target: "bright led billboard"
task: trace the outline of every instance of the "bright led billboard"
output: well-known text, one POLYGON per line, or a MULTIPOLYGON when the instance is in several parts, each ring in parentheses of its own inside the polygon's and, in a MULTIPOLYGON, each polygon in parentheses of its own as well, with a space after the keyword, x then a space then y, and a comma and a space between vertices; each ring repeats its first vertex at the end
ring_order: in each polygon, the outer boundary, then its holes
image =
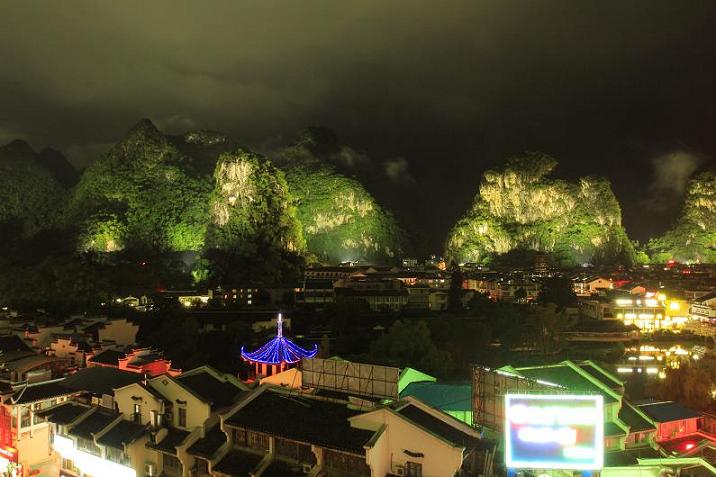
POLYGON ((599 470, 603 467, 604 445, 604 420, 602 396, 569 395, 526 395, 506 394, 505 399, 505 446, 506 466, 510 469, 554 469, 577 470, 599 470))

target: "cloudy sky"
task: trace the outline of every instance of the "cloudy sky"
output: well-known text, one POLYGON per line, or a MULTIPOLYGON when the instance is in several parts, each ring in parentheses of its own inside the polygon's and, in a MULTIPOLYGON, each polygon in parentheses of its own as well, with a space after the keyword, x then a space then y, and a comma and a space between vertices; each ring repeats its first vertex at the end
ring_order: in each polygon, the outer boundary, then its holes
POLYGON ((540 150, 554 155, 560 162, 558 173, 567 178, 588 174, 608 175, 623 206, 625 223, 632 236, 642 239, 665 228, 678 208, 679 195, 690 173, 712 161, 716 153, 716 1, 508 1, 267 1, 32 1, 0 1, 0 143, 20 136, 37 148, 50 145, 64 151, 78 167, 86 165, 141 117, 148 117, 168 133, 196 128, 221 130, 254 147, 288 138, 305 125, 324 125, 334 129, 344 143, 363 153, 394 188, 377 192, 409 226, 424 236, 430 246, 438 246, 454 220, 468 208, 484 170, 506 156, 525 150, 540 150))

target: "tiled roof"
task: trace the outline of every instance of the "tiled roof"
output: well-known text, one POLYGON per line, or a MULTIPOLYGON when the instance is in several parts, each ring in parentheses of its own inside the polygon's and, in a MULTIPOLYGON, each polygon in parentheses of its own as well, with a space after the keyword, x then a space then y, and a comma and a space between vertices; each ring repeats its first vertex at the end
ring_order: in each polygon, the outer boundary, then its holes
POLYGON ((187 452, 192 455, 208 459, 212 459, 221 446, 227 442, 226 434, 217 425, 206 433, 205 437, 198 440, 188 448, 187 452))
POLYGON ((63 385, 63 380, 57 380, 44 383, 31 384, 17 390, 13 398, 14 402, 23 404, 50 399, 54 397, 69 395, 74 392, 63 385))
POLYGON ((145 447, 151 448, 175 455, 177 452, 176 447, 182 444, 190 433, 191 432, 173 428, 168 428, 168 432, 164 438, 160 442, 156 443, 148 442, 145 447))
POLYGON ((0 351, 4 354, 9 352, 26 351, 31 351, 30 347, 25 343, 25 341, 18 336, 14 334, 10 335, 0 336, 0 351))
POLYGON ((87 439, 92 439, 94 434, 98 433, 106 427, 119 416, 118 415, 97 407, 95 411, 69 430, 68 434, 87 439))
POLYGON ((480 439, 468 434, 436 417, 426 412, 413 404, 409 404, 397 410, 399 414, 421 427, 449 442, 455 446, 474 447, 480 443, 480 439))
POLYGON ((189 389, 196 395, 206 402, 211 403, 212 409, 218 409, 226 407, 234 403, 244 391, 228 381, 221 381, 208 372, 203 371, 195 374, 182 375, 174 379, 189 389))
POLYGON ((119 422, 97 440, 97 443, 119 449, 124 449, 124 445, 130 444, 140 437, 146 432, 148 428, 147 426, 124 420, 119 422))
POLYGON ((66 402, 62 404, 42 411, 36 412, 38 416, 47 418, 51 422, 61 425, 66 425, 72 422, 90 409, 89 407, 70 402, 66 402))
POLYGON ((127 357, 124 352, 109 349, 103 351, 92 357, 87 360, 95 363, 117 366, 119 365, 119 359, 127 357))
POLYGON ((250 473, 254 470, 263 457, 262 455, 239 451, 234 449, 227 453, 217 464, 212 467, 212 470, 223 475, 234 477, 249 477, 250 473))
POLYGON ((294 464, 290 464, 286 462, 275 459, 274 458, 261 474, 262 477, 283 477, 300 476, 305 475, 300 465, 294 464))
POLYGON ((630 403, 624 400, 618 414, 618 418, 630 427, 630 432, 639 432, 651 430, 655 430, 655 427, 635 410, 630 403))
POLYGON ((65 379, 64 384, 67 388, 79 391, 84 391, 96 395, 113 395, 113 390, 143 380, 144 376, 139 373, 135 373, 107 367, 93 367, 89 368, 84 368, 69 376, 65 379))
POLYGON ((323 447, 359 454, 364 454, 364 444, 370 440, 375 432, 352 428, 347 418, 357 415, 359 411, 349 410, 346 405, 320 400, 280 394, 273 391, 267 390, 262 392, 225 420, 225 424, 265 433, 301 442, 314 444, 323 447))
POLYGON ((670 401, 658 401, 650 400, 637 402, 635 404, 641 411, 655 421, 661 423, 701 417, 701 414, 686 407, 676 402, 670 401))

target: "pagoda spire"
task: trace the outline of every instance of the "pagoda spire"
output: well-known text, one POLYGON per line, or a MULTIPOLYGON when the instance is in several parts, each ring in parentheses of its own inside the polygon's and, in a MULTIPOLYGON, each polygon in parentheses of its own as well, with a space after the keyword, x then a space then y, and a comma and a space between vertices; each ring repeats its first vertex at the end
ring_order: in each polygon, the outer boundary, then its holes
POLYGON ((277 336, 278 338, 282 338, 283 334, 283 324, 282 313, 278 312, 277 325, 277 336))

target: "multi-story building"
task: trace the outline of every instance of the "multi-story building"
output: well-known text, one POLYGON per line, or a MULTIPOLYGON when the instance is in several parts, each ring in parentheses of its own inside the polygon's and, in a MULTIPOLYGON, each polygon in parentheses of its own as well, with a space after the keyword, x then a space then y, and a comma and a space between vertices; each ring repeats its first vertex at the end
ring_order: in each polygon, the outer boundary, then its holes
POLYGON ((691 303, 689 313, 691 320, 709 322, 716 322, 716 292, 712 292, 695 299, 691 303))
POLYGON ((66 402, 43 411, 42 415, 52 423, 52 446, 62 459, 62 474, 68 476, 109 476, 126 477, 151 476, 184 477, 203 475, 201 463, 187 450, 194 444, 212 436, 209 432, 219 422, 219 414, 229 408, 245 393, 247 388, 237 379, 207 367, 201 367, 187 372, 178 377, 164 375, 113 388, 112 406, 97 404, 90 406, 76 402, 66 402))
POLYGON ((613 283, 611 279, 598 276, 578 276, 572 278, 572 288, 577 296, 590 296, 604 290, 613 289, 613 283))
POLYGON ((324 475, 328 477, 356 476, 381 477, 388 475, 423 475, 452 477, 462 471, 477 472, 478 459, 477 452, 484 444, 475 430, 453 418, 412 398, 398 401, 388 405, 361 409, 342 402, 283 392, 275 388, 260 387, 221 418, 222 429, 227 439, 228 451, 222 456, 219 450, 206 463, 212 475, 227 476, 238 475, 239 468, 252 475, 292 475, 293 469, 311 475, 324 475))
POLYGON ((527 278, 523 278, 503 277, 492 274, 463 280, 463 288, 476 291, 476 292, 488 295, 492 300, 513 302, 518 300, 527 302, 535 300, 538 296, 541 289, 540 281, 527 278))
POLYGON ((42 414, 43 410, 53 407, 68 400, 78 393, 63 386, 64 379, 60 378, 48 381, 10 386, 6 385, 0 393, 2 400, 0 407, 0 473, 12 468, 19 475, 31 475, 46 476, 57 475, 59 471, 59 463, 56 457, 51 451, 49 426, 42 414))

